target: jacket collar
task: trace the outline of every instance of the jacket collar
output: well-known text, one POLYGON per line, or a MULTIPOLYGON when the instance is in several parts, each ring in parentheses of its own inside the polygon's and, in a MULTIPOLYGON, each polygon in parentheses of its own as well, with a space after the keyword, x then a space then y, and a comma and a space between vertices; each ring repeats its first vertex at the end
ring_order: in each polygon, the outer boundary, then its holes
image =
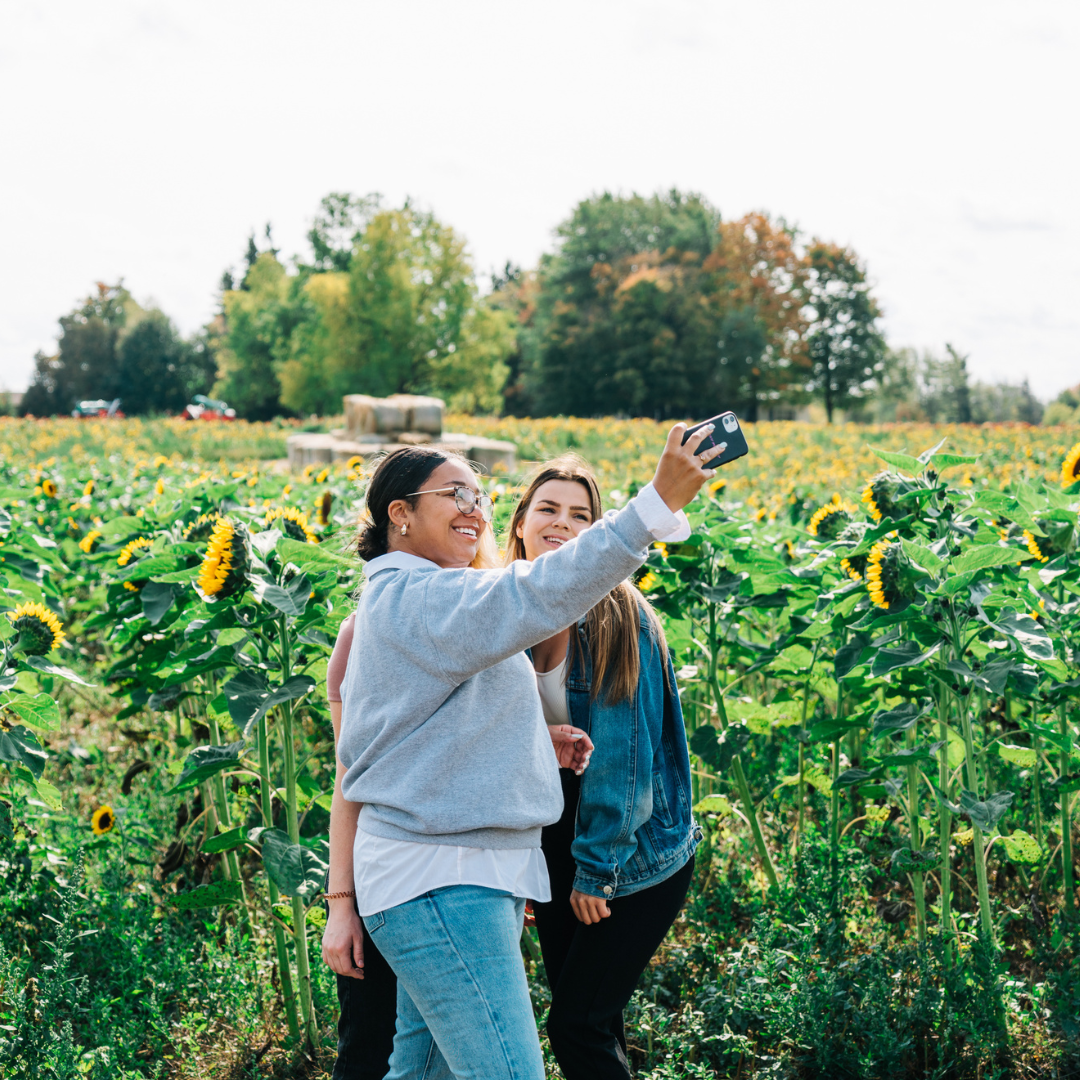
POLYGON ((399 551, 393 551, 370 560, 365 565, 365 576, 369 578, 382 571, 396 569, 408 570, 413 569, 441 569, 436 563, 410 553, 399 551))

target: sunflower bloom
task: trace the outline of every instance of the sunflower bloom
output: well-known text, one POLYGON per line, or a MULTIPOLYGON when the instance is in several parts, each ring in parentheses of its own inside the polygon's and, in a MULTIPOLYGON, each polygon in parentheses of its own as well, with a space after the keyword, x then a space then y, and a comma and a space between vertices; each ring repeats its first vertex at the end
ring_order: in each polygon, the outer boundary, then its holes
POLYGON ((94 480, 90 479, 86 484, 83 491, 83 495, 87 497, 92 496, 94 492, 95 484, 94 480))
POLYGON ((30 655, 42 655, 57 648, 64 642, 65 638, 60 622, 56 615, 42 603, 27 602, 18 605, 14 610, 7 612, 7 616, 19 636, 16 647, 30 655))
POLYGON ((49 498, 56 498, 58 493, 57 485, 55 483, 52 479, 46 478, 41 483, 42 493, 49 498))
POLYGON ((95 810, 91 818, 91 826, 95 835, 101 836, 107 833, 113 829, 116 823, 115 815, 111 807, 104 805, 95 810))
POLYGON ((126 566, 140 549, 149 548, 152 544, 152 540, 145 537, 139 537, 126 544, 121 551, 117 559, 118 566, 122 567, 126 566))
POLYGON ((885 584, 883 578, 885 561, 888 550, 891 545, 887 539, 883 539, 874 545, 868 558, 866 575, 868 592, 872 603, 883 610, 889 609, 890 603, 885 592, 885 584))
POLYGON ((1049 556, 1043 554, 1035 537, 1030 531, 1024 530, 1023 535, 1028 551, 1037 559, 1041 562, 1045 562, 1049 561, 1049 556))
POLYGON ((101 530, 93 529, 89 533, 78 542, 78 546, 85 554, 90 555, 95 551, 102 534, 101 530))
POLYGON ((182 535, 183 540, 195 543, 199 543, 208 539, 212 532, 215 525, 221 518, 220 513, 214 511, 199 516, 187 526, 182 535))
POLYGON ((319 524, 325 526, 329 523, 331 510, 333 499, 333 494, 329 491, 325 491, 318 501, 317 507, 319 524))
POLYGON ((842 503, 834 501, 821 506, 812 517, 808 528, 811 535, 828 540, 835 539, 852 520, 851 513, 842 503))
POLYGON ((656 588, 659 579, 655 573, 648 572, 638 581, 637 586, 641 593, 646 594, 650 593, 656 588))
POLYGON ((841 571, 853 581, 862 581, 863 575, 856 567, 853 561, 847 558, 841 559, 841 571))
POLYGON ((310 529, 307 517, 303 512, 294 507, 280 508, 276 507, 269 510, 265 516, 264 523, 266 527, 277 526, 287 537, 300 541, 314 544, 319 542, 316 534, 310 529))
POLYGON ((1077 442, 1069 451, 1063 461, 1061 473, 1063 487, 1068 487, 1080 480, 1080 442, 1077 442))
POLYGON ((878 523, 888 516, 895 516, 898 509, 895 499, 901 488, 902 478, 896 474, 885 471, 873 476, 862 493, 861 500, 866 506, 868 513, 878 523))
POLYGON ((241 591, 246 583, 244 572, 247 562, 247 552, 242 536, 230 520, 223 517, 216 522, 211 534, 196 583, 198 587, 207 598, 212 600, 224 598, 241 591))

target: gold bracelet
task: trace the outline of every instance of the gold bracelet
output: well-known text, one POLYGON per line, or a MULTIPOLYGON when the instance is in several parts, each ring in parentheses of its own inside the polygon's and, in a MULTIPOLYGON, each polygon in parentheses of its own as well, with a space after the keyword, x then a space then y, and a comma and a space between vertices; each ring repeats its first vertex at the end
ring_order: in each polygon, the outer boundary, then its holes
POLYGON ((355 898, 356 894, 355 890, 351 890, 347 891, 343 891, 323 894, 323 899, 351 898, 355 898))

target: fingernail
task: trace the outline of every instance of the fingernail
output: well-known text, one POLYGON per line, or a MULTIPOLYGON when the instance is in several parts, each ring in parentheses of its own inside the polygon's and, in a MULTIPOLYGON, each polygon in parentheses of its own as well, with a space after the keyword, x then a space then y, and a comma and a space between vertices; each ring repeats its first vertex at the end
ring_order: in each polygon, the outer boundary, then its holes
POLYGON ((705 434, 710 433, 715 430, 715 425, 711 424, 700 430, 705 434))
POLYGON ((720 451, 726 450, 728 443, 724 442, 717 445, 717 449, 720 451))

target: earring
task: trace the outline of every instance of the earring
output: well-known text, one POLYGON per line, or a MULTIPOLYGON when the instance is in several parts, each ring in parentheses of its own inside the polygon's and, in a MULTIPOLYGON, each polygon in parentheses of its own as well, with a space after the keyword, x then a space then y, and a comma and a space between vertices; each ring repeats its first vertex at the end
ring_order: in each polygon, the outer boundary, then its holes
POLYGON ((405 536, 407 532, 407 524, 403 523, 400 529, 400 535, 405 536))

